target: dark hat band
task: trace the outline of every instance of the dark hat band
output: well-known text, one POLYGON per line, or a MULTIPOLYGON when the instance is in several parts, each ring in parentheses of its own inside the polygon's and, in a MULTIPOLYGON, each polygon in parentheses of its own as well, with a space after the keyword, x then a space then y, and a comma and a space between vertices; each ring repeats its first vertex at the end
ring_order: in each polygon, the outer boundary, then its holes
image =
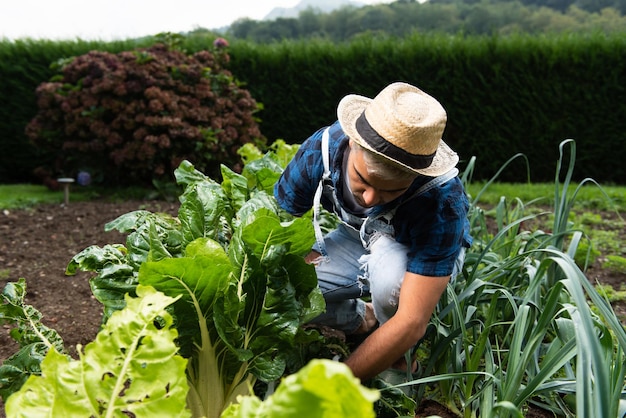
POLYGON ((436 151, 429 155, 423 155, 411 154, 391 143, 377 133, 368 122, 365 116, 365 111, 357 119, 355 123, 356 130, 364 141, 373 149, 391 159, 399 162, 415 169, 422 169, 430 166, 435 156, 436 151))

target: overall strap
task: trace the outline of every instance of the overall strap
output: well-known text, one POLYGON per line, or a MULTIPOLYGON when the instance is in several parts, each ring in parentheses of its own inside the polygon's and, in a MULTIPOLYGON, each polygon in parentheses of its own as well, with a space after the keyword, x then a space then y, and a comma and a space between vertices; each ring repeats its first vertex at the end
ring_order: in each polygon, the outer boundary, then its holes
MULTIPOLYGON (((456 167, 441 175, 433 178, 423 185, 416 191, 407 199, 401 204, 403 204, 412 199, 421 195, 434 188, 444 184, 458 175, 459 171, 456 167)), ((389 222, 395 214, 397 207, 396 207, 379 216, 383 218, 389 222)))
POLYGON ((330 180, 330 163, 329 140, 329 128, 326 128, 323 133, 322 138, 321 146, 322 154, 323 161, 324 171, 322 178, 322 180, 330 180))
POLYGON ((443 184, 457 176, 459 172, 458 168, 453 168, 447 172, 437 177, 435 177, 425 184, 419 188, 416 192, 411 198, 418 196, 432 189, 433 188, 443 184))
POLYGON ((324 243, 324 239, 319 220, 322 193, 326 182, 330 181, 330 167, 329 144, 329 128, 326 128, 323 133, 321 144, 322 156, 324 168, 324 172, 318 186, 314 196, 313 209, 313 218, 314 228, 317 244, 320 249, 322 257, 327 260, 328 256, 324 243))
MULTIPOLYGON (((381 236, 395 237, 395 230, 392 224, 392 220, 399 206, 395 207, 383 213, 369 217, 365 221, 362 225, 359 232, 362 243, 365 248, 369 249, 374 242, 381 236)), ((423 185, 417 190, 407 199, 403 201, 401 205, 416 197, 417 197, 438 186, 443 184, 457 176, 459 170, 454 168, 444 174, 433 178, 423 185)))

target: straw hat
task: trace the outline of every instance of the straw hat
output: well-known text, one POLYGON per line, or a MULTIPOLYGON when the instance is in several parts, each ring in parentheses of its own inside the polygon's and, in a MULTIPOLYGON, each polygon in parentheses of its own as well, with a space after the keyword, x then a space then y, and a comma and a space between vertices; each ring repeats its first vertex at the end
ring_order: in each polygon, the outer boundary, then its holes
POLYGON ((340 102, 337 109, 338 119, 348 137, 365 148, 423 175, 434 177, 445 173, 456 166, 459 160, 458 155, 441 139, 447 120, 446 112, 437 100, 415 87, 406 83, 398 82, 390 84, 373 99, 357 95, 347 95, 340 102))

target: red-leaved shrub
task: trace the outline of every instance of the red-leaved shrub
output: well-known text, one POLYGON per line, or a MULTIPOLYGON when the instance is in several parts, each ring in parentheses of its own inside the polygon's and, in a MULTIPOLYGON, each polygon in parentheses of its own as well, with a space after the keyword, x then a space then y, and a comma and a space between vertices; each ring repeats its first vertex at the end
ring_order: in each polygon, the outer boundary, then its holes
POLYGON ((183 159, 191 161, 197 169, 211 176, 219 175, 219 165, 223 163, 237 171, 242 163, 236 151, 245 143, 252 142, 261 147, 266 143, 253 114, 261 107, 223 66, 230 60, 223 43, 214 43, 213 50, 205 50, 189 55, 164 43, 157 43, 153 47, 114 54, 100 51, 93 51, 67 61, 61 68, 61 74, 42 84, 36 90, 39 111, 26 128, 27 135, 40 150, 51 158, 49 166, 39 168, 38 172, 51 176, 73 176, 80 170, 90 171, 94 179, 116 185, 145 184, 157 179, 171 178, 173 172, 183 159))

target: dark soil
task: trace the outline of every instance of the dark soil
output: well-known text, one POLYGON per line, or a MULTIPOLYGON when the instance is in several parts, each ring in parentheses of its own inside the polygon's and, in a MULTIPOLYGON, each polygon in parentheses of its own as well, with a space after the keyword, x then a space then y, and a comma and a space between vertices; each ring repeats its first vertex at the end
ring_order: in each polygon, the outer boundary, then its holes
MULTIPOLYGON (((85 345, 94 339, 101 321, 102 305, 93 298, 88 282, 89 274, 81 272, 74 276, 65 276, 65 270, 72 257, 90 245, 103 245, 115 243, 125 243, 125 237, 115 231, 105 233, 104 225, 121 215, 139 209, 177 214, 179 204, 160 201, 129 201, 113 203, 102 201, 72 202, 67 205, 45 205, 30 209, 16 210, 5 210, 0 213, 0 290, 7 282, 25 278, 27 282, 27 302, 42 312, 45 324, 59 332, 72 356, 76 358, 76 345, 85 345)), ((623 275, 618 275, 603 271, 596 265, 587 272, 590 279, 619 288, 626 279, 623 275)), ((0 327, 0 363, 16 351, 17 346, 9 336, 9 325, 0 327)), ((456 417, 436 402, 429 402, 422 405, 418 416, 438 415, 443 418, 456 417)), ((552 416, 538 411, 532 411, 526 416, 537 418, 552 416)), ((622 306, 615 306, 616 310, 620 315, 626 311, 622 306)), ((4 418, 4 406, 0 401, 0 418, 4 418)))

